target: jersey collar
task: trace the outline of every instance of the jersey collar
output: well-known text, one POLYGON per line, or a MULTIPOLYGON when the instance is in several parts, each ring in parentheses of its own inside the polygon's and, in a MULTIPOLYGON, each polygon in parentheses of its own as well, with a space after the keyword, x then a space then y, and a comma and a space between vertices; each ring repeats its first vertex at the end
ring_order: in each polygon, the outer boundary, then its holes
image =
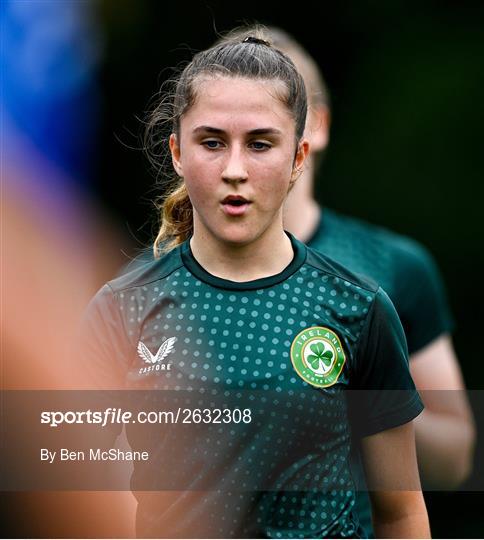
POLYGON ((306 246, 289 233, 285 231, 291 242, 294 254, 293 258, 289 265, 278 274, 246 282, 237 282, 220 278, 209 273, 200 265, 193 255, 190 245, 190 238, 179 247, 182 260, 184 264, 191 273, 203 282, 218 288, 232 290, 252 290, 265 288, 273 286, 285 280, 299 269, 303 265, 306 260, 307 250, 306 246))

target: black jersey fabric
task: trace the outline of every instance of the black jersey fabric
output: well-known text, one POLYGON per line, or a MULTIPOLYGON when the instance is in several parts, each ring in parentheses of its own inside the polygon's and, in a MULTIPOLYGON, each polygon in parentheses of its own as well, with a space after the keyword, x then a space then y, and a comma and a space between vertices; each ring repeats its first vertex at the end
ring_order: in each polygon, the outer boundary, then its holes
POLYGON ((159 396, 183 396, 185 407, 196 407, 202 395, 217 398, 231 393, 244 404, 254 403, 252 424, 231 424, 225 431, 210 423, 188 433, 180 431, 180 426, 165 425, 160 436, 139 440, 139 429, 127 429, 131 446, 150 451, 148 463, 135 463, 132 484, 138 500, 137 535, 145 537, 356 537, 364 535, 354 511, 355 485, 350 464, 351 431, 363 437, 406 423, 420 413, 423 407, 409 373, 405 335, 392 303, 380 286, 355 274, 290 236, 294 254, 293 260, 280 274, 248 282, 228 281, 210 274, 196 262, 188 241, 156 261, 147 263, 105 285, 90 303, 81 330, 80 365, 96 388, 157 391, 159 396))

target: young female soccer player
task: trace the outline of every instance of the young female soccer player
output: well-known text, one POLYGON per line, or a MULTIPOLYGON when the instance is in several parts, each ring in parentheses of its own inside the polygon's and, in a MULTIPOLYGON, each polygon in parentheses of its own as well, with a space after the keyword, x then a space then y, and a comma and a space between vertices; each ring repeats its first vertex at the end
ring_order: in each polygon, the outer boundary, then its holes
POLYGON ((351 421, 362 436, 369 485, 374 489, 372 500, 376 534, 382 537, 428 537, 429 529, 417 472, 412 422, 423 408, 408 371, 405 338, 393 306, 382 290, 308 248, 282 229, 283 202, 304 167, 309 148, 304 136, 307 103, 304 83, 291 60, 253 32, 196 54, 177 80, 172 101, 164 100, 154 112, 149 130, 159 152, 166 120, 170 120, 169 150, 178 179, 163 203, 162 225, 154 246, 159 258, 105 285, 91 302, 84 325, 84 363, 101 386, 161 390, 156 395, 181 395, 188 415, 196 422, 193 410, 207 394, 213 400, 212 409, 203 409, 203 420, 188 436, 176 422, 163 425, 162 436, 140 440, 140 426, 128 425, 128 438, 134 449, 149 451, 148 462, 136 462, 132 481, 138 501, 137 526, 138 536, 201 537, 358 537, 362 534, 354 508, 354 485, 349 463, 351 421), (233 408, 223 409, 225 426, 217 422, 216 400, 229 396, 246 404, 239 419, 233 408), (172 491, 158 493, 161 478, 172 491))

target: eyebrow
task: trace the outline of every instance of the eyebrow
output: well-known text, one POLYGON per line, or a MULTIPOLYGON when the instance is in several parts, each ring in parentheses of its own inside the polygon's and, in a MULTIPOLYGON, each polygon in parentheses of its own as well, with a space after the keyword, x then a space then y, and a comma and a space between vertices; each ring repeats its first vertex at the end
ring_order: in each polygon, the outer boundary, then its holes
MULTIPOLYGON (((265 134, 274 135, 282 135, 282 131, 275 128, 259 128, 248 131, 248 135, 261 135, 265 134)), ((207 126, 202 125, 194 128, 193 133, 201 133, 199 132, 218 134, 227 134, 224 130, 215 127, 207 126)))

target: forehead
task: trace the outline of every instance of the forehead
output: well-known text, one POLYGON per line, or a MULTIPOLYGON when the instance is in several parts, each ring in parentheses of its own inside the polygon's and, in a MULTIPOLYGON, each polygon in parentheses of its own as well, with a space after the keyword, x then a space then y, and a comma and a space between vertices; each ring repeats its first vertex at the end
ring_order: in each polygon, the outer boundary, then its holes
POLYGON ((284 100, 286 88, 283 82, 278 80, 256 80, 247 78, 218 76, 200 78, 194 85, 194 103, 182 117, 182 123, 189 124, 204 124, 208 125, 221 124, 225 127, 234 124, 240 128, 246 127, 253 129, 255 124, 264 124, 264 127, 274 127, 283 130, 287 130, 294 126, 294 120, 284 100))

